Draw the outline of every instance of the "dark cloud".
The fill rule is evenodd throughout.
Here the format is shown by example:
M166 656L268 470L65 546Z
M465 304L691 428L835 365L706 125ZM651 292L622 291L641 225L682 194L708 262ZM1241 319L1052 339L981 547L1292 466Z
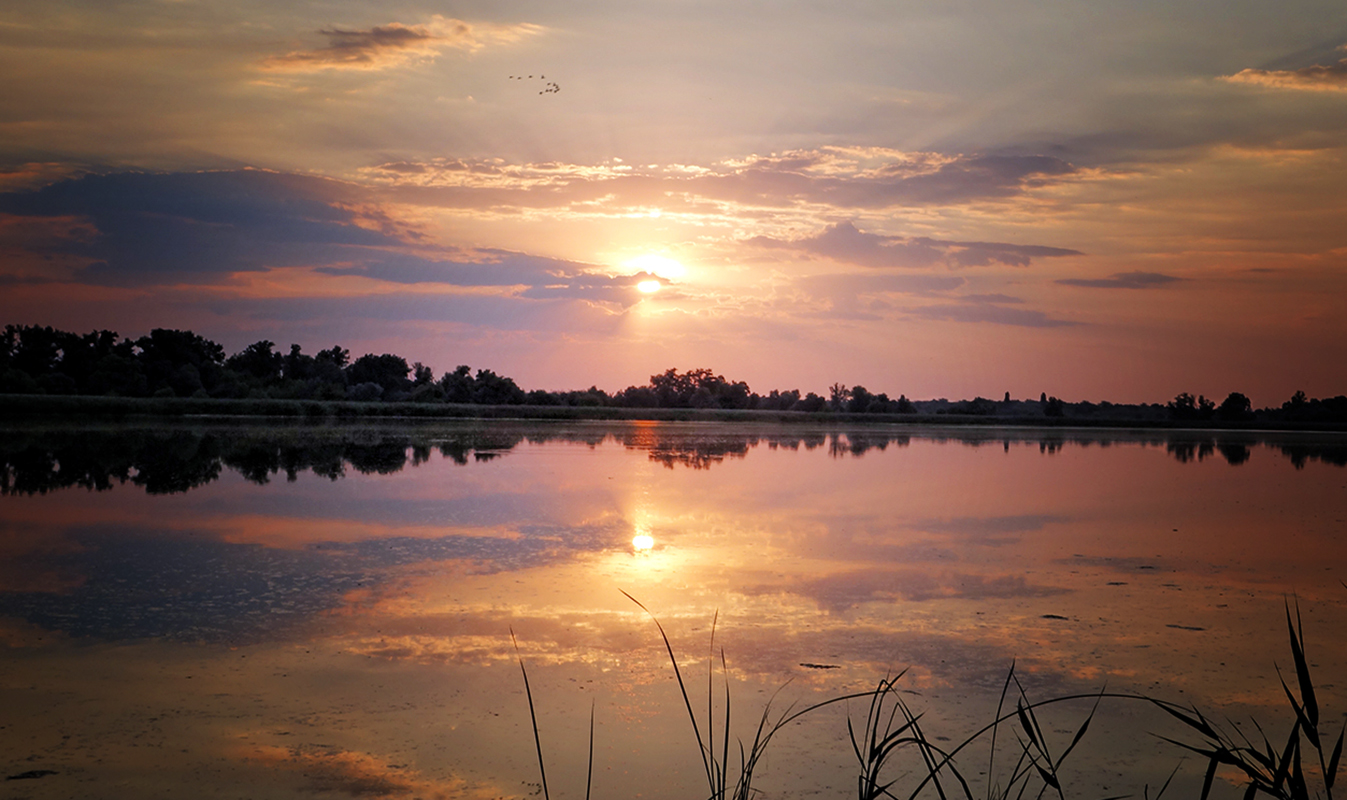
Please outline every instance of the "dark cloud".
M1091 288L1116 289L1144 289L1161 287L1184 279L1157 273L1134 271L1135 272L1117 273L1106 279L1059 279L1055 283L1071 286Z
M421 54L432 54L438 50L441 38L423 27L407 26L395 22L385 26L376 26L367 30L346 30L335 28L318 31L329 40L326 47L305 51L298 51L266 59L262 64L263 68L287 70L335 69L376 69L405 61L410 56ZM458 36L470 36L470 29L459 22Z
M165 174L133 173L85 176L29 191L0 194L0 213L42 221L77 219L86 227L62 242L49 244L44 250L83 258L87 264L75 277L88 283L129 285L208 280L219 275L348 258L352 250L402 244L396 236L358 224L364 221L351 203L360 195L354 187L331 180L251 170Z
M234 273L304 265L331 276L360 276L395 284L437 284L468 287L525 286L519 297L568 298L630 305L640 299L635 284L656 277L648 274L615 276L592 273L590 265L492 248L465 250L425 247L420 235L386 216L360 187L325 179L252 170L165 174L131 173L86 176L34 190L0 194L0 219L18 222L0 227L46 231L30 241L4 236L17 248L80 257L85 265L74 269L76 281L113 286L215 281ZM7 277L8 282L39 282L67 276L28 275Z
M953 267L984 266L996 263L1019 267L1028 266L1033 258L1081 255L1080 251L1036 245L1022 245L987 242L967 242L864 233L849 221L828 226L818 235L789 241L760 237L748 240L750 244L764 247L796 250L826 257L836 261L871 267L918 268L941 264Z

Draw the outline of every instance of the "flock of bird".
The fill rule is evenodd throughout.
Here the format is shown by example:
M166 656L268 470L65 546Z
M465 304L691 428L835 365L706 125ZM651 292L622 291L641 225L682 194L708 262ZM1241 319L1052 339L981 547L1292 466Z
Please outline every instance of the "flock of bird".
M538 74L537 79L545 81L545 88L537 93L541 95L553 93L558 93L560 89L559 85L555 82L546 80L544 75ZM522 76L509 75L509 79L516 80L535 79L534 75Z

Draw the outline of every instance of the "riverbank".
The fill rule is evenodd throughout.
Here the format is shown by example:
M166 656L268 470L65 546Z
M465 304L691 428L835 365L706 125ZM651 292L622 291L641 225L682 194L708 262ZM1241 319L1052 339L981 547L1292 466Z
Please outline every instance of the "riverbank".
M58 395L0 395L0 415L12 420L122 420L156 418L234 417L327 420L389 419L480 419L759 422L790 424L897 424L931 426L1055 427L1244 430L1347 431L1347 424L1335 423L1208 420L1171 420L1130 417L1116 414L1068 415L1059 417L960 413L865 413L683 408L630 408L606 406L494 405L440 403L197 398L148 398Z

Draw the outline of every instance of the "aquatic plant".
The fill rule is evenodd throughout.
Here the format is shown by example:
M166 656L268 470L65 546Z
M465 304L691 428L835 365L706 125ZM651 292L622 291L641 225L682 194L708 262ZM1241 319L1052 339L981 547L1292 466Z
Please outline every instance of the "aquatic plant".
M545 800L550 800L549 786L547 781L541 741L534 704L526 668L513 629L510 627L510 634L523 679L529 710L539 768L542 792ZM585 798L589 800L592 788L594 751L594 736L595 706L591 703L588 762Z
M1196 707L1138 694L1101 691L1031 701L1011 662L992 721L954 745L941 745L922 728L923 713L914 712L896 688L906 671L880 679L873 690L839 696L797 709L795 703L775 713L772 707L785 684L764 705L751 743L737 742L738 768L731 764L731 702L726 655L714 645L718 614L712 619L705 719L700 721L670 640L658 618L640 601L623 591L655 624L668 654L702 762L709 800L749 800L757 791L752 783L769 744L784 727L819 708L862 699L868 702L863 721L854 721L848 705L847 734L858 765L857 795L860 800L913 800L932 789L941 800L978 800L955 759L981 742L987 742L985 800L1040 798L1049 792L1064 800L1061 767L1085 736L1103 699L1141 702L1156 707L1202 738L1197 744L1163 736L1157 737L1208 760L1199 800L1207 800L1222 766L1236 770L1245 779L1243 799L1251 800L1261 794L1282 800L1332 799L1347 730L1345 724L1330 749L1307 659L1299 606L1286 602L1286 618L1296 676L1296 692L1277 669L1281 687L1294 714L1284 746L1275 750L1257 719L1252 721L1262 741L1254 743L1232 723L1228 728L1215 722ZM1036 712L1046 707L1087 701L1094 703L1064 748L1056 756ZM523 656L518 657L529 703L544 798L550 800L539 733ZM894 757L904 752L917 754L920 767L899 774L914 781L910 788L898 788L899 778L891 778ZM997 756L1008 749L1015 755L1008 772L998 777ZM593 772L594 714L591 707L588 800ZM721 676L721 716L716 713L716 661ZM1155 800L1162 798L1180 768L1179 764L1156 793ZM1012 686L1015 694L1013 711L1009 708ZM1308 753L1314 758L1309 767L1304 764ZM1142 795L1151 800L1149 785ZM1104 799L1120 800L1128 794Z
M1219 768L1224 765L1241 772L1246 780L1244 798L1252 798L1261 793L1282 800L1308 800L1312 797L1310 775L1304 764L1307 747L1317 758L1318 776L1323 788L1323 797L1331 800L1341 758L1347 725L1343 726L1330 752L1326 753L1326 736L1320 725L1320 712L1305 650L1303 628L1298 602L1293 619L1289 601L1286 605L1286 619L1299 697L1291 689L1278 667L1279 682L1294 715L1290 731L1281 750L1275 750L1260 724L1254 720L1261 742L1253 742L1241 731L1233 726L1235 734L1204 716L1195 706L1184 707L1158 699L1147 698L1154 704L1200 735L1202 742L1194 744L1163 737L1167 741L1209 760L1200 797L1205 800L1208 796Z

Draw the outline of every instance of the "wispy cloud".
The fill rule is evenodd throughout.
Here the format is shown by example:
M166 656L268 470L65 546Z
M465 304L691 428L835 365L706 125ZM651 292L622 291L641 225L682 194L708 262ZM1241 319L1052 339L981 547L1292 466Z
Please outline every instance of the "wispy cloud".
M1054 328L1080 325L1078 322L1054 318L1041 311L983 302L959 302L936 304L905 309L907 314L925 319L971 323L987 323L1020 327L1039 328Z
M368 172L371 178L398 188L401 194L420 203L450 207L556 207L603 200L607 208L637 208L707 202L759 208L881 209L906 206L952 205L1017 197L1037 188L1066 180L1078 172L1070 163L1050 156L978 156L899 151L885 148L824 148L728 159L709 165L672 164L633 166L616 160L599 164L540 163L510 164L494 160L439 159L389 162Z
M1278 89L1325 91L1347 91L1347 58L1342 58L1332 65L1316 64L1296 69L1277 70L1257 69L1246 69L1232 75L1223 77L1225 81L1249 84ZM1347 44L1339 48L1339 51L1347 51Z
M1160 287L1186 279L1157 273L1138 271L1117 273L1108 278L1098 279L1060 279L1055 282L1062 285L1090 288L1115 289L1147 289Z
M478 27L459 20L437 16L426 25L406 25L396 22L364 29L345 29L334 27L317 31L328 40L327 46L306 50L299 50L265 59L260 64L263 69L285 71L311 71L335 69L376 70L398 66L412 61L433 58L445 49L478 50L490 43L513 41L541 30L540 26L528 25Z
M816 235L793 240L781 240L768 237L756 237L748 242L762 247L791 249L861 266L915 268L941 264L952 267L984 266L996 263L1019 267L1028 266L1034 257L1054 257L1082 255L1079 251L1036 245L938 240L922 237L907 237L861 232L851 221L830 225Z
M928 570L904 569L867 569L845 572L797 582L773 589L812 599L823 609L836 613L867 602L892 602L896 599L918 602L941 599L970 599L974 600L1036 598L1064 594L1066 589L1029 583L1022 575L985 575L961 572L934 574Z

